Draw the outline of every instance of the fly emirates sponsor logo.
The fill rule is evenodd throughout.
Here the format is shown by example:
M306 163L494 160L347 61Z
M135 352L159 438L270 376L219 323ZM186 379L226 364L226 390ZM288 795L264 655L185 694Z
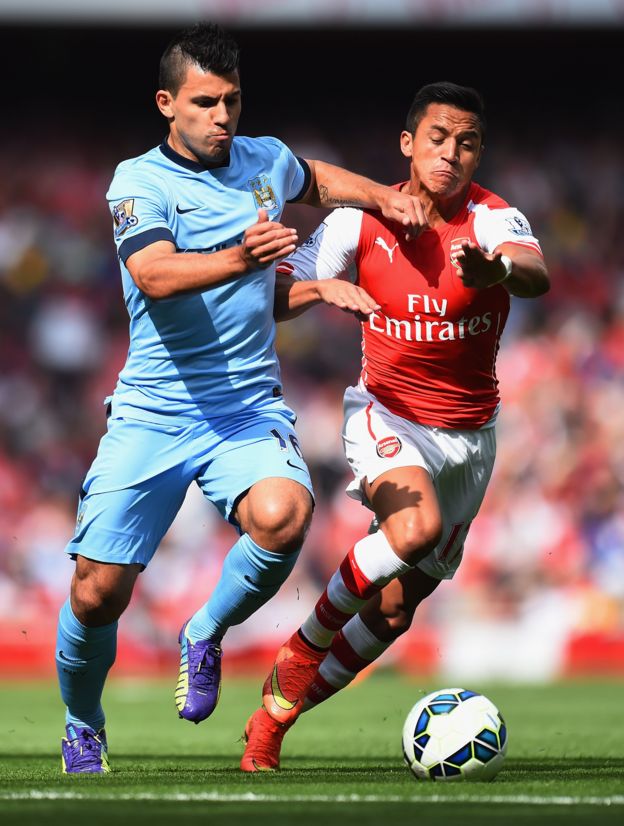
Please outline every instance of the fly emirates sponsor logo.
M399 340L422 342L423 341L452 341L464 339L470 336L475 336L488 332L492 325L492 312L486 312L482 315L461 318L455 321L444 319L448 306L447 299L438 299L429 295L407 294L408 313L414 317L410 319L396 319L374 311L369 317L369 327L373 330ZM423 319L423 315L429 316Z

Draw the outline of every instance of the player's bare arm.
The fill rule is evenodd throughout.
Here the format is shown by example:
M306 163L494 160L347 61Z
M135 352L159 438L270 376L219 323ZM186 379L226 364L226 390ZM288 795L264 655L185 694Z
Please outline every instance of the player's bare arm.
M419 198L375 182L369 179L328 163L316 160L306 160L312 172L312 180L307 193L302 199L303 203L324 208L333 208L347 206L376 209L380 210L383 216L398 223L404 227L407 240L416 237L429 226L423 205Z
M258 221L246 230L241 245L209 254L176 252L174 245L168 241L158 241L131 255L125 263L135 283L150 299L157 300L183 292L210 287L235 277L243 276L255 270L263 268L293 252L297 242L296 230L286 227L280 223L269 221L266 210L258 210Z
M337 307L346 312L353 313L360 321L381 307L366 291L350 282L337 278L298 281L287 275L278 273L276 279L274 310L275 321L284 321L298 316L313 306L323 303Z
M474 243L466 242L456 257L459 265L458 276L466 287L485 289L501 283L513 296L531 298L544 294L549 290L550 284L546 266L541 255L523 246L512 243L500 244L493 253L487 253ZM504 256L511 260L509 272L504 258Z

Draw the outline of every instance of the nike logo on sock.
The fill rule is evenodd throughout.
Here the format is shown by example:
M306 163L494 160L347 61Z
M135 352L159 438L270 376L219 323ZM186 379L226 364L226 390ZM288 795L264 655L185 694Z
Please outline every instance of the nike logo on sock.
M58 653L59 659L60 659L75 665L83 665L85 662L85 660L75 658L67 657L61 649Z

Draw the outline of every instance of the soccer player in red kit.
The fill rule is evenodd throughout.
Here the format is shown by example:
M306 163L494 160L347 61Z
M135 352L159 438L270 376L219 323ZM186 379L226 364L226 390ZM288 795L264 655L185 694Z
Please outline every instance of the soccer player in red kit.
M482 99L475 90L449 83L435 83L421 88L411 106L400 142L402 154L411 161L409 179L396 188L417 197L422 207L421 232L415 241L406 238L400 228L377 213L351 208L336 210L278 269L281 274L276 291L276 318L291 318L321 301L354 312L362 319L362 369L358 385L345 390L343 438L346 456L355 477L347 492L373 509L379 529L353 545L332 577L310 616L280 649L263 689L263 705L248 719L242 771L278 769L282 738L301 712L318 705L346 685L409 628L417 605L459 567L467 534L484 496L495 458L495 423L500 403L495 368L500 339L509 312L510 296L535 297L548 291L549 281L540 246L523 214L471 180L483 153L485 124Z

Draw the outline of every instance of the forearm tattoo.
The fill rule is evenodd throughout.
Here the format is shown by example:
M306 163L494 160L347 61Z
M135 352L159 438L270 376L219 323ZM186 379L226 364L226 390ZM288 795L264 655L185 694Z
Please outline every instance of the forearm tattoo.
M359 207L363 205L356 199L345 199L333 197L329 192L327 186L323 185L319 185L319 197L321 205L328 207L351 206Z

